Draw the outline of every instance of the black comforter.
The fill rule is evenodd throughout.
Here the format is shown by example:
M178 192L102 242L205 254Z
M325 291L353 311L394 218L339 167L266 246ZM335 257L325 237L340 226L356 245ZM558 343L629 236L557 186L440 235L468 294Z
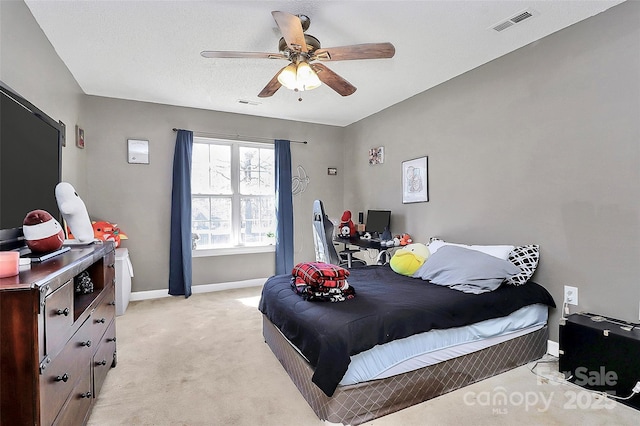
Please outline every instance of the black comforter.
M388 265L351 269L348 283L356 289L355 299L335 303L304 301L299 295L293 292L290 283L291 275L280 275L269 278L263 288L259 309L304 355L315 369L312 381L328 396L332 395L347 369L350 362L350 356L387 342L434 329L443 329L462 326L489 319L505 316L525 306L538 303L556 307L552 297L544 288L533 282L520 286L503 285L495 291L479 294L470 294L431 284L425 281L396 274Z

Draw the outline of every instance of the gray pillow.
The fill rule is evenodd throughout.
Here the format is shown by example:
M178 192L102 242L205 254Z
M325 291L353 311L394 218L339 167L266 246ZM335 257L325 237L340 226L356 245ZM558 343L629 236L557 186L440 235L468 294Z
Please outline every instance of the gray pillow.
M414 273L413 277L421 278L434 284L448 286L453 289L469 293L479 294L497 289L505 279L521 272L519 268L509 261L498 258L478 251L456 246L443 246L430 256L420 268Z

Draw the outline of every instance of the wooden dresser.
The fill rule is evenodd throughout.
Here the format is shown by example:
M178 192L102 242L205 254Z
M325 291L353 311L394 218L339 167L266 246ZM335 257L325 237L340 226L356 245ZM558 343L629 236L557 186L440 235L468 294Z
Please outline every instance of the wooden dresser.
M115 250L111 241L77 248L40 263L32 263L30 269L23 271L17 276L0 279L0 425L80 425L87 422L91 409L109 370L116 365L115 288ZM76 291L76 281L83 279L87 283L87 273L94 290L85 294Z

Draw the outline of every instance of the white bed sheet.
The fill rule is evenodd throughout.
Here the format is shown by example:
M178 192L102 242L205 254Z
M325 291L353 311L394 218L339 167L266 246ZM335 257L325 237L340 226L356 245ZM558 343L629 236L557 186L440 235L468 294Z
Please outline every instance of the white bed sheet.
M433 330L383 344L351 357L351 363L339 385L348 385L393 376L474 352L499 343L541 329L548 321L548 307L539 303L524 307L505 317L487 320L467 326L441 330Z

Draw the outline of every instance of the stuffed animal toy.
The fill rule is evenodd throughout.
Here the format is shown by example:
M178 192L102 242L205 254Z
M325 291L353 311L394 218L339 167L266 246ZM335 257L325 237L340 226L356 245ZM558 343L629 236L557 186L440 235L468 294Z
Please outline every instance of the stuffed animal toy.
M380 236L380 239L384 241L392 240L393 238L391 233L388 227L385 227L384 231L383 232Z
M348 238L356 235L356 227L354 223L351 218L351 211L347 210L343 212L340 224L339 231L339 235L342 237Z
M400 237L400 244L401 246L405 246L412 243L413 242L412 239L409 234L405 233Z
M35 210L28 213L23 221L23 232L28 248L34 253L47 253L52 252L61 248L64 242L64 232L59 222L49 213L43 210Z
M119 229L116 224L112 224L106 221L98 221L92 223L92 227L94 232L94 238L103 241L114 241L116 248L120 246L120 239L128 239L128 236Z
M75 239L82 243L88 243L94 240L94 232L84 203L80 198L72 185L66 182L60 182L55 189L55 194L58 206L63 217L68 227L73 233Z
M430 255L429 249L426 245L419 243L412 243L401 248L396 251L390 261L390 265L394 272L404 275L411 276L421 267Z

